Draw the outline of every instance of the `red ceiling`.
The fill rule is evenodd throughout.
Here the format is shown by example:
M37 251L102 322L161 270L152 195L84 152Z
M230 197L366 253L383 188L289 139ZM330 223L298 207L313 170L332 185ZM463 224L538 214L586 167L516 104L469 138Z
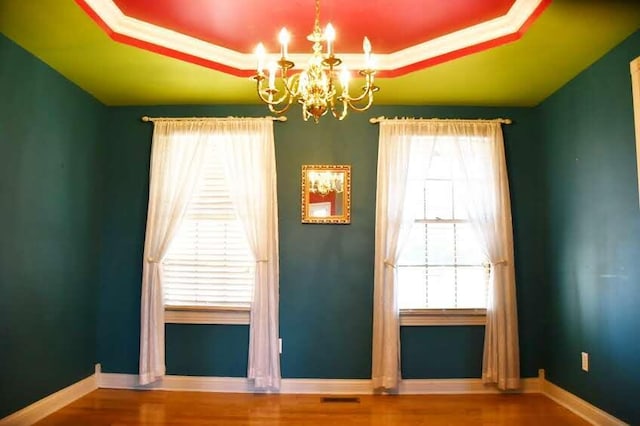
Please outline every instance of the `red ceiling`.
M124 14L163 27L241 52L250 53L261 40L270 51L278 50L277 35L281 27L285 26L292 34L290 52L306 53L311 49L306 37L312 30L314 19L314 0L271 1L263 0L113 0ZM340 52L361 52L363 36L369 37L376 53L389 53L424 42L442 35L506 14L516 0L321 0L321 26L331 22L337 33L336 49Z

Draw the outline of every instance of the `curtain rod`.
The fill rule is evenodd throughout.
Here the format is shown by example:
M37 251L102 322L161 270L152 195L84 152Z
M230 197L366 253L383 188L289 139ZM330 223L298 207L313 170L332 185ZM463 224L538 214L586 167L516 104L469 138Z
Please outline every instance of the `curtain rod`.
M391 118L387 118L383 116L369 118L369 122L374 125L383 121L401 120L414 121L421 121L456 122L497 122L503 124L511 124L513 120L504 118L488 119L449 119L427 118L400 117Z
M254 118L255 119L260 118L269 119L273 121L278 121L283 122L287 121L287 116L272 117L274 116L258 117L236 117L232 116L224 117L156 117L142 116L141 119L144 122L169 121L224 121L226 120Z

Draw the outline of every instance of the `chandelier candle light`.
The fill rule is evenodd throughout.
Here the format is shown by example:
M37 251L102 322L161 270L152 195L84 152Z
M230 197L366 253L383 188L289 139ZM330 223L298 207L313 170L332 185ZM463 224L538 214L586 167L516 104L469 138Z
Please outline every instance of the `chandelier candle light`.
M315 0L315 20L313 32L307 38L313 45L313 53L305 68L300 72L289 74L295 64L288 59L288 45L290 41L290 35L284 27L279 33L280 51L280 60L268 64L268 77L264 74L266 53L262 42L256 47L257 63L257 74L253 78L256 82L259 99L266 104L271 112L277 114L284 114L296 100L302 107L303 120L307 121L312 116L316 124L329 110L337 120L344 120L350 108L356 111L365 111L372 105L374 93L380 89L374 85L374 68L370 42L366 36L363 41L364 59L364 68L358 72L366 81L359 96L350 96L349 91L350 74L345 66L340 67L342 60L336 57L334 51L335 31L330 23L322 33L319 20L320 10L319 0ZM280 74L278 85L281 89L276 88L276 75L279 68ZM322 42L326 42L326 53L323 53ZM336 83L337 73L339 84ZM267 87L264 86L267 79Z

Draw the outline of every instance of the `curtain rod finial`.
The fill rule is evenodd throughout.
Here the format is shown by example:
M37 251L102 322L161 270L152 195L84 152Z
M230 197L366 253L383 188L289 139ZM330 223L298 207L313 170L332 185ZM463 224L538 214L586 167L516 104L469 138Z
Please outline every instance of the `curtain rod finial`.
M146 116L142 116L141 119L143 122L147 122L151 121L150 117Z

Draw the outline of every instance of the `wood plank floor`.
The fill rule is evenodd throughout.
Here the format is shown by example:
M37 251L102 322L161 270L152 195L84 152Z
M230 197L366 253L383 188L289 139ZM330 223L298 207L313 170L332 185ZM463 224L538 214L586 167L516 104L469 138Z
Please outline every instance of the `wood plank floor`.
M315 426L319 425L346 426L365 425L369 426L460 425L529 425L533 426L588 425L585 421L541 394L479 395L446 395L358 396L358 402L322 402L323 396L311 395L228 394L196 392L140 391L98 389L42 420L36 425L97 425L218 425Z

